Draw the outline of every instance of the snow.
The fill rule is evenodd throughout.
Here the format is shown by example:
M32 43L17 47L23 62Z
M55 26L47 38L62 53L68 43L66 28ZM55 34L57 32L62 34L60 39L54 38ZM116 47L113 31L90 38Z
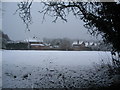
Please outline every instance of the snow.
M38 40L32 39L30 39L29 42L38 42Z
M43 44L31 44L31 46L46 46Z
M94 43L95 46L97 46L97 43Z
M31 87L38 88L50 88L52 87L57 88L71 85L77 85L74 87L84 87L86 84L85 78L89 78L87 75L91 70L93 63L99 63L102 59L106 60L110 60L111 59L110 54L110 52L94 51L41 51L29 50L25 51L15 50L4 50L2 51L3 69L3 87L6 88L33 88ZM89 72L87 71L89 68Z
M74 45L79 44L79 45L83 43L83 41L75 41L71 44Z
M76 41L75 40L72 44L72 45L77 44L79 43Z
M85 43L86 48L89 44L88 42L85 42Z
M90 46L94 44L93 42L90 42Z
M29 42L43 42L43 40L42 40L38 39L40 40L36 39L28 39Z

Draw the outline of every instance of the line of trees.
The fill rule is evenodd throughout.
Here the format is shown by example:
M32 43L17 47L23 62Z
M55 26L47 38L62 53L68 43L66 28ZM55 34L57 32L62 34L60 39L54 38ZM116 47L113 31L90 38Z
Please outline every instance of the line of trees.
M56 39L50 39L44 38L43 42L44 40L45 43L49 43L52 47L53 45L53 49L55 45L57 48L57 45L60 49L65 50L71 50L72 46L72 42L74 42L72 40L67 38L59 39L60 38Z

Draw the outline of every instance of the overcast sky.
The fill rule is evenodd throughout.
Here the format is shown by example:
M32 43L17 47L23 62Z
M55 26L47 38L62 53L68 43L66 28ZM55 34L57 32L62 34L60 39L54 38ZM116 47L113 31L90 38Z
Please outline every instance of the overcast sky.
M96 38L92 36L88 33L86 28L83 27L83 23L84 24L81 20L75 18L72 14L68 16L68 22L66 23L61 20L59 20L55 23L53 23L51 22L55 19L54 18L47 16L43 24L42 22L42 18L43 14L41 14L37 11L41 10L41 4L37 2L38 3L33 3L31 10L31 12L33 20L33 24L31 25L30 26L30 32L25 32L26 29L24 24L20 18L18 14L18 13L14 15L13 14L17 8L17 3L9 2L5 3L5 1L2 5L4 10L4 13L2 19L3 19L2 28L4 33L8 34L9 38L13 40L23 40L34 37L35 35L38 39L49 38L64 38L77 39L92 40L96 40Z

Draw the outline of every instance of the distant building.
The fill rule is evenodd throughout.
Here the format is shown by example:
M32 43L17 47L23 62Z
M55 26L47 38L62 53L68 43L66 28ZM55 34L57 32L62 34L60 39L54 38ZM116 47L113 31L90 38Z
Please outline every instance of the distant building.
M48 49L49 47L49 45L45 43L43 43L43 40L30 39L29 41L28 39L29 44L29 48L32 49L39 50Z
M73 50L78 50L76 51L85 50L92 50L90 48L85 45L88 44L83 41L81 41L77 40L79 41L74 41L72 45Z

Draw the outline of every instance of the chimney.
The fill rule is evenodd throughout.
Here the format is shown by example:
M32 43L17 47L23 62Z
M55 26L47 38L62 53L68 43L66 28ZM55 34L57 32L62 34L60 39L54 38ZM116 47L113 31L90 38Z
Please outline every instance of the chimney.
M79 44L79 40L78 39L77 44Z

